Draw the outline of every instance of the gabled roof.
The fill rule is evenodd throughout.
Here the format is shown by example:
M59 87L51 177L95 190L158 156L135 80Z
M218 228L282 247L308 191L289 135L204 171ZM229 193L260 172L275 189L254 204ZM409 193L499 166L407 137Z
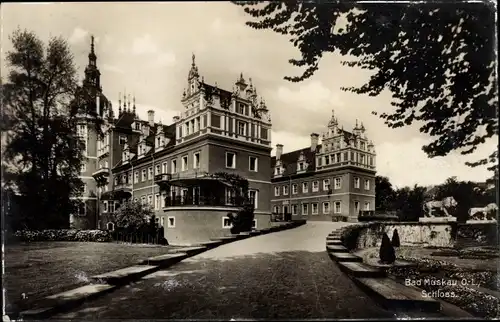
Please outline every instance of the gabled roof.
M176 127L175 123L170 125L164 125L159 123L155 123L153 127L149 129L149 134L146 138L146 144L152 148L145 154L142 158L152 155L155 151L154 150L155 136L160 127L162 127L164 132L165 137L171 139L164 148L168 149L175 145L176 133ZM138 158L138 146L141 141L137 139L137 141L129 145L129 151L135 154L133 158L128 162L135 162ZM134 120L141 123L149 126L147 121L139 120ZM122 160L114 167L118 167L122 165Z
M288 153L282 154L280 159L282 163L284 169L283 175L291 175L297 173L297 166L301 153L304 155L305 162L309 165L308 166L305 172L315 171L316 165L316 154L321 150L321 144L317 145L317 146L315 151L311 151L311 147L309 147L294 151ZM276 157L271 157L271 166L273 170L276 165Z
M233 93L215 86L213 86L203 82L200 82L201 87L203 88L205 92L205 96L207 100L210 100L213 95L217 95L220 97L221 107L228 109L230 105L231 100Z

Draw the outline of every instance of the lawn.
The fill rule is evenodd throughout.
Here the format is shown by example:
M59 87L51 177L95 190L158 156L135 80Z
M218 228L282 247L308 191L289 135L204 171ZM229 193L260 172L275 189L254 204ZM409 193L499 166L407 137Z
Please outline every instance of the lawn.
M31 308L35 302L44 297L75 288L88 283L90 276L122 268L136 264L140 260L148 257L165 254L170 246L137 245L110 243L73 242L36 242L13 245L5 245L5 272L3 284L6 291L6 313L15 313ZM21 299L22 292L26 295L27 299Z

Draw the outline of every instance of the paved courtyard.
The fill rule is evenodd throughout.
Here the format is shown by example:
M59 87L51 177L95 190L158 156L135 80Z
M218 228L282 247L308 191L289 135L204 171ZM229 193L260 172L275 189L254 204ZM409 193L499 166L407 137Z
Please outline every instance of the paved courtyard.
M122 288L85 304L68 313L60 314L52 318L60 319L205 319L326 318L390 318L395 316L378 306L374 301L357 288L351 280L338 269L325 252L325 236L343 223L310 222L306 225L289 230L251 238L221 246L186 260L168 269L151 274L140 281Z

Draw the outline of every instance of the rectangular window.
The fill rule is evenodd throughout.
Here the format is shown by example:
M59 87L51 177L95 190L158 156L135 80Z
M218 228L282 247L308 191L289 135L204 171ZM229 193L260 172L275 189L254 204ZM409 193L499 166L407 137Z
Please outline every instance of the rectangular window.
M161 166L162 165L158 164L156 165L155 166L155 175L157 175L161 174Z
M128 183L131 184L132 184L132 172L129 172L128 175Z
M86 163L82 163L81 168L81 172L86 172L87 166L86 168Z
M252 223L252 227L250 228L256 229L257 227L257 220L255 219L253 219Z
M146 196L142 196L141 199L141 204L144 205L146 204Z
M340 189L341 187L341 178L335 178L335 189Z
M237 133L242 136L246 135L245 132L245 126L246 124L244 122L238 121Z
M312 191L315 192L319 191L319 182L317 181L313 181L312 186Z
M302 191L303 193L307 193L308 191L308 184L307 182L303 182L302 185Z
M312 203L312 213L313 215L317 215L318 213L318 203Z
M341 212L341 203L340 201L336 201L335 203L335 207L334 211L336 214L340 214Z
M329 214L330 210L330 203L328 202L324 202L323 205L323 214Z
M153 167L149 167L148 170L148 180L152 180L153 178Z
M289 187L287 186L283 186L283 195L288 195L289 193Z
M152 206L154 206L153 203L153 195L148 195L147 199L148 197L148 204Z
M162 173L165 174L166 174L168 169L167 168L167 164L168 164L167 162L163 162L162 165Z
M302 215L304 215L304 216L308 215L308 205L307 203L303 203L302 206Z
M103 204L103 212L108 212L108 201L104 201Z
M167 221L168 228L175 228L175 217L173 216L168 216Z
M199 169L200 167L200 152L197 152L193 154L193 168L195 169Z
M226 152L226 168L230 168L235 169L236 167L236 154L231 152Z
M355 215L356 214L358 214L360 209L359 208L359 201L355 201L354 204Z
M177 164L176 160L172 160L171 165L171 173L176 173L177 171Z
M365 180L365 190L370 190L370 180Z
M253 201L254 207L255 209L258 208L258 191L256 190L250 190L248 191L249 195L249 199L252 201Z
M299 162L298 165L298 171L303 171L304 169L304 163L303 162Z
M119 139L119 144L122 145L126 144L127 142L127 138L125 136L121 136L120 134Z
M324 179L323 182L323 190L326 191L330 190L330 180L328 179Z
M258 170L258 159L259 158L250 156L249 159L249 170L253 172L257 172Z
M298 206L295 204L293 204L292 207L292 215L297 215L298 213Z
M280 188L278 187L274 187L274 192L275 196L280 196Z
M297 194L298 192L298 186L297 184L293 184L292 187L292 194Z
M329 165L330 163L330 157L328 154L326 157L325 155L324 161L325 159L324 163L325 165Z
M159 210L161 205L160 202L160 194L156 194L155 197L155 210Z
M188 156L186 155L187 156L183 156L182 159L181 167L181 171L184 171L188 170Z
M242 114L244 114L245 109L245 105L241 103L238 103L237 106L237 113Z
M164 207L166 207L166 199L167 195L165 192L161 194L161 205L162 209Z
M369 202L365 202L365 210L369 211L370 209L370 203Z
M138 183L139 181L139 173L137 170L134 174L134 183Z
M212 113L211 116L211 122L210 126L218 128L221 128L221 117Z
M228 217L223 217L222 220L222 228L232 228L232 223L231 225L230 221Z
M278 206L274 206L273 209L273 213L275 214L279 213L279 207Z
M354 180L354 188L355 188L359 189L360 187L360 179L357 177L355 177Z
M142 177L141 182L147 181L146 180L146 173L147 175L146 169L142 169Z
M161 217L160 220L160 227L164 227L164 217Z

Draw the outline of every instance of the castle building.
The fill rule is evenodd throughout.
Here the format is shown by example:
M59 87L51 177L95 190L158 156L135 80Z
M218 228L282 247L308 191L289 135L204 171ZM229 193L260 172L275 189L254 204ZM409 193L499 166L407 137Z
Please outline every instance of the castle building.
M322 144L319 144L319 134L311 133L311 143L309 147L283 154L283 145L276 144L276 155L271 161L273 172L272 176L273 194L271 201L273 214L283 217L287 215L293 219L356 221L360 210L375 210L375 191L376 155L373 143L367 139L365 127L356 120L356 125L351 132L345 131L336 118L333 112L326 131L322 136Z
M206 240L229 232L230 225L228 215L236 210L241 205L235 196L235 192L222 181L215 180L213 175L221 172L238 175L249 180L249 196L255 207L254 225L259 228L269 227L271 223L271 121L269 112L263 100L258 98L256 87L241 74L231 91L206 83L199 73L194 54L187 79L187 87L180 100L185 110L168 125L156 121L154 111L148 111L148 120L141 120L137 115L134 97L131 105L130 96L119 97L118 116L114 116L112 106L102 93L99 80L100 74L96 66L93 40L83 87L95 95L96 114L102 121L102 133L98 135L84 114L77 129L87 144L87 160L80 176L86 185L83 208L71 218L73 226L114 230L113 212L125 201L135 200L152 206L170 244L189 244Z

